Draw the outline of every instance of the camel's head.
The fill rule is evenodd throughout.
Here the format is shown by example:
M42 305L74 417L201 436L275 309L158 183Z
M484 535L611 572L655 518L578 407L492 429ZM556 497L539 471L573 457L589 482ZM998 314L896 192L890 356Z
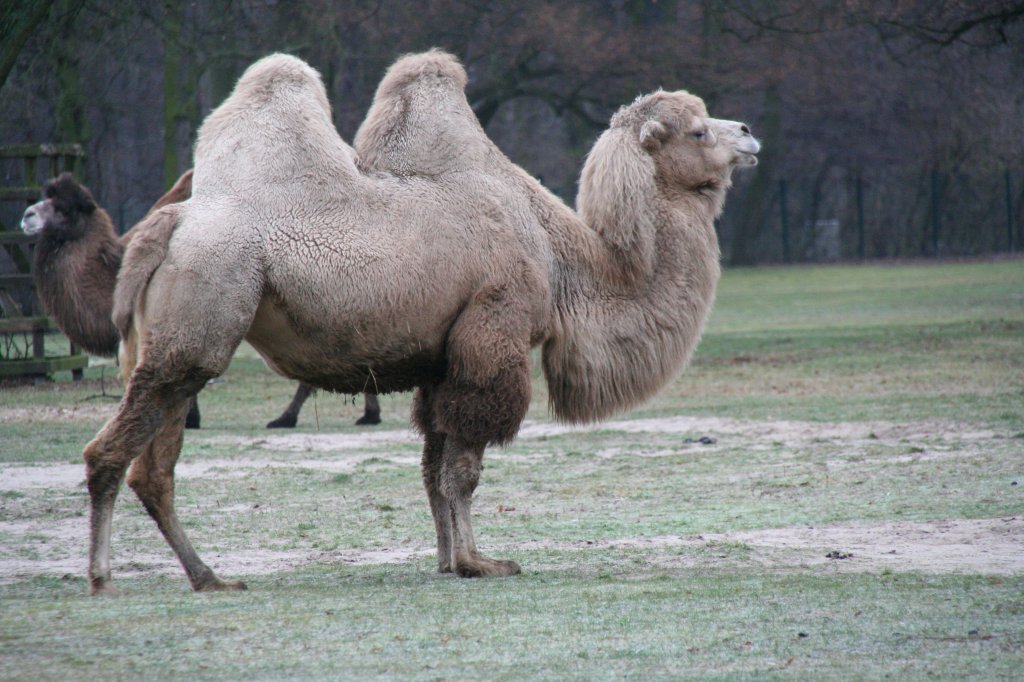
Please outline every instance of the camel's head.
M745 124L739 122L710 118L701 99L684 91L659 91L642 97L616 114L612 121L612 127L622 126L632 129L640 146L654 160L659 181L668 185L691 189L728 186L732 171L736 167L756 165L760 145Z
M88 189L77 182L70 173L64 173L45 184L42 200L26 209L21 222L21 228L28 235L39 234L45 230L54 236L64 239L77 239L83 235L86 221L80 219L84 216L89 216L97 210L97 205Z

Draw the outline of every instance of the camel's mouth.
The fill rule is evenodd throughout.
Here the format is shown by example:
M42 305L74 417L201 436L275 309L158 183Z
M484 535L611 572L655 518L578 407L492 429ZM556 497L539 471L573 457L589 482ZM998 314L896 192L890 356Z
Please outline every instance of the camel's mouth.
M757 139L748 133L739 140L735 148L737 154L735 160L736 165L741 166L755 166L758 162L756 155L760 150L761 146Z
M23 232L27 235L31 236L40 233L44 226L44 221L41 216L39 211L42 201L26 209L21 221L20 226Z
M739 151L736 161L736 165L741 166L756 166L758 163L758 159L755 152Z

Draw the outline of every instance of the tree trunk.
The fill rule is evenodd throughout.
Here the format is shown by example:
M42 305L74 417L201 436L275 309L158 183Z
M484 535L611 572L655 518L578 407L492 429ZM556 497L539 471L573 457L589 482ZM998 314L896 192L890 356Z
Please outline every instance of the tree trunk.
M76 0L61 0L58 7L61 18L61 24L59 30L59 39L54 46L58 95L56 111L56 128L59 142L87 144L89 136L88 124L86 119L79 76L80 72L79 56L77 48L79 44L75 39L75 18L82 4Z
M171 187L180 174L180 168L177 139L178 124L181 115L180 98L180 86L182 62L182 45L181 41L183 22L183 9L181 0L167 0L164 4L164 98L163 109L164 115L163 146L165 187Z
M24 46L33 33L46 19L54 3L54 0L36 0L32 2L14 2L8 7L0 11L0 88L2 88Z

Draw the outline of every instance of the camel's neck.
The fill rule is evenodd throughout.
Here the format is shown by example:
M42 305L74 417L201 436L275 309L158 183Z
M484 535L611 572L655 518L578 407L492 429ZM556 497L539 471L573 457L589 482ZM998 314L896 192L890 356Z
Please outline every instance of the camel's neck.
M119 338L111 320L112 296L124 249L116 238L108 215L101 209L97 209L87 220L80 234L74 239L57 238L46 230L36 247L33 275L38 294L44 308L56 321L61 330L74 342L90 353L102 356L112 356L116 354Z
M678 193L671 195L637 177L625 183L596 182L595 168L585 169L581 181L578 212L587 225L577 225L579 239L558 239L560 243L577 246L557 254L563 286L556 293L557 323L544 348L544 365L552 408L558 417L575 422L593 421L621 412L650 397L676 376L689 359L699 339L714 296L719 273L719 249L713 226L715 208L708 193Z

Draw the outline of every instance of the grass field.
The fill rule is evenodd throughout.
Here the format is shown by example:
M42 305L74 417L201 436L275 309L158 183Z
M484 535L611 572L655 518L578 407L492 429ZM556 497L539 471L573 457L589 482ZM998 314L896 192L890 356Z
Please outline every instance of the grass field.
M344 678L482 679L579 678L1021 679L1024 644L1024 260L984 263L732 270L724 275L714 313L692 367L654 401L616 420L590 428L567 428L549 421L539 373L528 422L514 445L489 451L473 511L478 540L485 553L521 562L525 573L514 578L473 581L435 574L432 524L418 474L419 441L408 428L409 395L381 397L385 423L369 430L351 425L362 409L348 397L321 395L308 403L294 432L269 432L262 426L283 408L295 386L269 372L244 345L227 374L202 392L203 430L187 434L178 476L178 510L202 557L225 578L245 578L250 592L193 595L172 554L129 490L118 500L112 544L116 598L89 598L86 583L87 503L80 452L117 404L100 392L120 394L111 369L89 368L86 382L0 388L0 679L22 680L102 678L219 679Z

